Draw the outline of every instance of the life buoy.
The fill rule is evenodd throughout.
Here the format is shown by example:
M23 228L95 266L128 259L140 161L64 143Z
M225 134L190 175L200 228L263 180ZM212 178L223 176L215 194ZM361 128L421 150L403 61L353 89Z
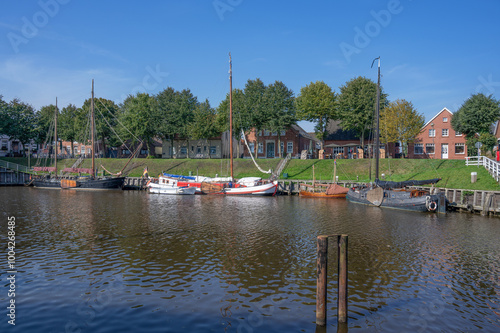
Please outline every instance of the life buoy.
M435 201L431 201L428 206L428 210L431 211L435 211L437 208L437 203Z

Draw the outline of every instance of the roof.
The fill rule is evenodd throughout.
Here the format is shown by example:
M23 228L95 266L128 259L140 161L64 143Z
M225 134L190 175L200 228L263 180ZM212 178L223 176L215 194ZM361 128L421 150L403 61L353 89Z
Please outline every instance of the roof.
M434 119L438 117L439 115L445 111L446 111L452 115L453 115L453 112L452 112L445 107L439 112L424 125L423 128L424 128L430 124L430 123L434 121Z
M302 136L308 139L315 141L320 141L314 136L312 136L303 129L298 125L296 124L294 124L290 127L295 130Z

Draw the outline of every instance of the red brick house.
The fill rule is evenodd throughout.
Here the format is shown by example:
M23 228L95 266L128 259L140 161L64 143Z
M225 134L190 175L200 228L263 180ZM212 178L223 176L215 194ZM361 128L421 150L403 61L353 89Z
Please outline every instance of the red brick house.
M408 158L422 158L445 159L465 159L467 156L466 137L461 133L455 132L451 126L451 120L453 113L445 107L424 125L414 144L410 144L408 148Z
M257 158L276 158L280 157L279 150L279 146L284 156L289 153L291 154L292 158L300 158L300 154L304 150L308 151L308 157L316 157L319 143L316 138L307 133L299 125L293 125L287 130L279 133L266 130L260 130L257 142L257 139L255 130L251 131L246 137L249 146L255 158L255 149L257 144ZM248 149L244 144L243 157L250 157Z

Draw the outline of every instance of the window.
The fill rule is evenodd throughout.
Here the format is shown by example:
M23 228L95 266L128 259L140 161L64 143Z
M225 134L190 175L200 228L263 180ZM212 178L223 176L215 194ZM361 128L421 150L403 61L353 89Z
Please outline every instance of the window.
M217 150L216 147L217 146L210 146L210 153L211 155L215 155Z
M336 155L340 154L344 154L344 147L333 147L333 154Z
M272 136L277 136L277 132L275 131L276 132L272 132Z
M293 142L287 142L287 153L293 153Z
M463 143L456 143L455 146L455 154L465 154L465 144Z
M258 144L258 153L263 153L263 144L264 143L260 142Z
M148 151L147 149L141 149L140 151L140 155L147 155Z
M462 133L458 131L456 131L455 134L455 136L462 136Z
M447 117L443 117L443 122L448 122L448 118Z
M280 153L283 154L284 150L284 142L280 142Z
M122 155L130 155L131 154L129 150L125 149L122 150Z
M249 148L252 154L253 152L254 154L255 148L255 144L256 143L252 142L250 143L249 144Z
M447 137L448 135L448 129L442 129L442 135L443 137Z
M434 154L435 148L434 144L428 143L426 145L426 153L429 154Z
M435 137L435 129L429 129L429 137Z
M281 130L280 132L280 136L285 136L286 135L286 131L285 130Z
M188 151L187 147L181 147L180 150L180 155L187 155Z
M197 154L201 154L201 147L197 147Z
M414 154L423 154L423 144L421 143L416 143L414 146Z
M264 136L269 136L270 135L270 131L268 130L264 130Z

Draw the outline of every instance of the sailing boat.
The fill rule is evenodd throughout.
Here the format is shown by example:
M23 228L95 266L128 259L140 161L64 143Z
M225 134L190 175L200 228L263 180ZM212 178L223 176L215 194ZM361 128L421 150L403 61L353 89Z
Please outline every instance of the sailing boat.
M278 186L278 181L271 181L263 180L259 177L248 177L242 178L235 182L233 174L233 132L232 125L233 121L232 98L232 64L231 55L229 52L229 78L230 82L229 103L229 118L230 158L230 178L228 182L210 181L202 181L199 185L202 194L208 194L240 195L259 196L275 196Z
M438 210L439 197L426 190L410 189L409 186L419 186L427 184L435 184L440 180L439 178L419 181L414 180L399 182L379 181L379 174L379 119L380 81L380 56L373 61L378 60L378 73L377 92L374 135L375 139L375 183L368 185L359 185L350 189L349 190L346 197L350 202L374 206L404 210L425 212L430 211L432 212ZM446 200L440 201L445 202Z
M87 173L91 176L78 177L75 179L61 179L61 188L65 189L88 190L99 190L122 189L126 177L117 176L119 177L110 177L106 176L98 177L96 176L95 157L95 134L94 95L94 80L92 80L91 107L90 111L91 113L91 145L92 165L91 169L86 169L78 168L80 169L67 168L63 171L70 172ZM132 154L133 157L136 154Z
M37 172L41 171L42 172L49 172L49 174L43 175L38 176L32 180L33 187L40 188L59 189L61 185L61 180L57 176L57 145L58 141L57 130L58 114L57 99L56 97L54 128L54 142L55 142L53 151L54 153L54 167L34 167L33 171ZM53 171L54 173L54 177L50 176Z

